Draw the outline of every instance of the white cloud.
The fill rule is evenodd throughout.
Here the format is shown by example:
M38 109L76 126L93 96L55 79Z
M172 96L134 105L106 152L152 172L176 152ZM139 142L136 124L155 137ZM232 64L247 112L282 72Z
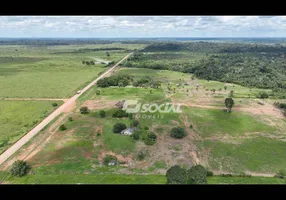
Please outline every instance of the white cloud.
M41 37L48 37L55 34L51 32L57 30L61 37L69 36L78 37L84 36L93 37L144 37L148 36L153 37L158 37L171 36L175 37L182 36L186 37L201 36L217 37L234 36L239 37L250 36L278 36L276 37L286 36L286 16L202 16L24 16L0 16L0 37L8 37L12 36L17 37L22 37L20 30L26 34Z

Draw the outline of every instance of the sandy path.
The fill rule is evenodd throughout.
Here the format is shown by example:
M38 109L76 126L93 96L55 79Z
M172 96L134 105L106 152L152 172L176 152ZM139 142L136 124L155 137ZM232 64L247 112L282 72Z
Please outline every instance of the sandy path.
M2 154L0 156L0 165L3 163L12 155L18 150L25 144L41 130L47 125L56 117L63 112L65 112L69 109L66 108L72 108L71 104L72 105L74 105L77 99L85 92L89 89L99 80L105 76L113 70L123 61L129 57L134 52L132 52L126 56L122 59L116 64L101 75L84 88L82 89L80 94L76 94L63 104L40 123L24 136L20 139Z

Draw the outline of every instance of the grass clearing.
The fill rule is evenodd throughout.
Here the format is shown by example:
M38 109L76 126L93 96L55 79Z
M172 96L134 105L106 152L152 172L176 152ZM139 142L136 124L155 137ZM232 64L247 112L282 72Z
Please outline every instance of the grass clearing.
M23 136L50 113L55 109L52 105L53 102L49 101L0 101L0 122L1 126L0 133L0 152L2 152L14 143ZM57 102L59 107L63 102L60 101L55 101L56 104Z

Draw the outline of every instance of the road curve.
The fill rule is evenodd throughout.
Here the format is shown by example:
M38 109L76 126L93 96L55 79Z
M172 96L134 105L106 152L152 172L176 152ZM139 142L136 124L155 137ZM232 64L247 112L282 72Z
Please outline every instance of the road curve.
M40 123L14 144L9 148L2 154L0 156L0 165L3 163L18 150L32 138L55 118L64 111L65 111L72 106L69 105L71 105L85 92L89 89L99 80L115 69L119 64L130 56L130 55L134 53L132 52L126 56L122 59L116 64L101 75L88 85L84 88L82 89L80 94L76 94L63 104L57 109L53 112Z

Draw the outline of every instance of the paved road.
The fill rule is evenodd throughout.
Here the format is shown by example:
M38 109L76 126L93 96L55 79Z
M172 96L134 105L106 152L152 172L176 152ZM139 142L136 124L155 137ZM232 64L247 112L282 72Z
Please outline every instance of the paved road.
M8 158L18 150L25 144L41 130L47 125L56 117L64 111L66 111L72 107L71 105L75 103L75 102L79 97L80 96L90 88L99 80L115 69L121 62L129 57L133 52L126 56L116 64L101 75L83 89L82 89L80 94L76 94L63 104L46 118L29 132L19 140L2 154L0 156L0 165L5 162Z

